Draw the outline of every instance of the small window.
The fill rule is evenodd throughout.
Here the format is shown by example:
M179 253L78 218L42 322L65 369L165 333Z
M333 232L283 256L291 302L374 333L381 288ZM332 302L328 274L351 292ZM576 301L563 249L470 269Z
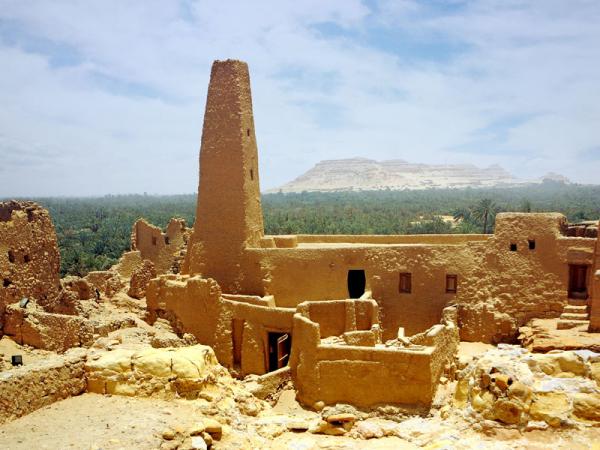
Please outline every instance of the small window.
M247 129L247 135L249 138L250 134L250 129Z
M24 261L25 263L29 263L31 260L30 256L27 254L25 254L24 257Z
M157 244L157 239L154 235L152 238L152 245L156 246Z
M528 244L529 250L534 250L536 248L536 244L535 240L530 240L532 239L528 240Z
M446 293L456 293L457 291L457 275L446 275Z
M10 280L6 278L4 278L3 281L3 287L7 288L8 287L12 284L11 280Z
M253 169L250 169L250 179L253 180L254 180L253 171Z
M400 273L399 282L399 292L402 293L411 293L412 289L412 282L411 277L412 279L411 273Z
M510 246L510 251L517 251L517 244L515 243L511 243Z
M166 245L169 245L170 243L170 239L169 237L165 235L164 237L164 241Z
M15 261L15 256L13 251L11 250L9 250L8 253L8 258L10 263L14 263Z

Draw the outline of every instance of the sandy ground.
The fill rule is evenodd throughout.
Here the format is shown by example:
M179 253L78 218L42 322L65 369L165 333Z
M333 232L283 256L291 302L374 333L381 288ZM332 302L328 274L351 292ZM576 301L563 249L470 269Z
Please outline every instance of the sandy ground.
M115 450L120 449L160 449L162 431L169 427L185 429L203 416L195 402L182 400L173 401L86 394L56 403L0 427L0 448L8 450L55 449ZM478 433L454 420L444 421L436 417L425 419L416 417L407 419L402 425L406 438L394 437L367 440L300 433L285 432L271 440L265 440L259 445L248 437L256 435L247 427L253 422L260 422L261 418L246 418L247 422L231 423L220 442L215 442L214 449L251 449L255 448L301 450L318 449L461 449L475 448L484 449L522 449L545 450L550 448L570 450L589 449L600 450L600 429L592 428L577 430L554 430L523 432L517 430L500 428ZM289 399L273 410L274 414L283 413L295 416L308 413L300 410Z

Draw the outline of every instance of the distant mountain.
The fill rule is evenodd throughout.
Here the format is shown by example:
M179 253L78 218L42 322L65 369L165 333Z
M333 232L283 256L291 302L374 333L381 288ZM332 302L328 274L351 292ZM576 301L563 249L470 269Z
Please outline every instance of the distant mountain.
M439 165L417 164L401 160L377 161L363 158L346 159L321 161L308 171L294 180L268 192L337 191L388 190L412 190L436 188L495 187L505 187L546 182L570 183L567 178L551 172L538 180L522 180L515 177L497 164L483 169L470 164L454 165Z

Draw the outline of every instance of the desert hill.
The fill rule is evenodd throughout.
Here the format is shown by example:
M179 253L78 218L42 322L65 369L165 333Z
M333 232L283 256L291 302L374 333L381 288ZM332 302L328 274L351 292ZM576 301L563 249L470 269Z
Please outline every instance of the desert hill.
M471 164L450 165L452 164L434 165L411 163L401 159L380 161L363 158L353 158L349 159L327 160L317 163L312 169L290 182L269 192L280 192L370 190L400 190L442 188L489 187L507 187L541 182L545 180L557 181L565 183L570 181L564 177L553 173L536 180L526 180L518 179L499 165L493 165L486 168L480 168Z

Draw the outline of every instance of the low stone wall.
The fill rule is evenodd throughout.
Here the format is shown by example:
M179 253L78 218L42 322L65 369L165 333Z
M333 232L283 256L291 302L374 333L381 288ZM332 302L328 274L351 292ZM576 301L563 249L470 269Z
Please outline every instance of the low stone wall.
M38 409L68 397L78 395L84 392L86 388L85 369L85 349L74 349L63 355L58 356L54 355L26 366L13 369L0 373L0 424L28 414Z
M33 303L30 303L27 308L22 308L17 304L8 305L5 315L6 321L4 331L6 335L10 336L18 343L32 346L36 348L61 352L74 347L90 346L93 342L94 326L90 320L79 316L47 313Z

